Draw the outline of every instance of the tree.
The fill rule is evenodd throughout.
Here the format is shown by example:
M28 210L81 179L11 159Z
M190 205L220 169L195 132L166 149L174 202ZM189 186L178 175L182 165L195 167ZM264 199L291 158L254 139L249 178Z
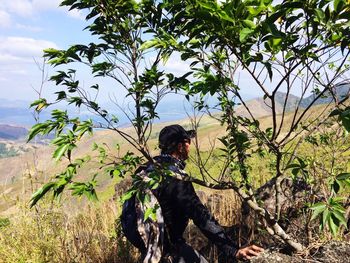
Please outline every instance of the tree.
M89 67L93 76L97 78L102 77L110 78L115 81L116 88L125 89L128 96L132 98L134 110L129 113L125 112L136 132L135 138L118 127L118 116L111 114L100 106L93 98L100 88L98 84L91 85L90 90L84 89L76 78L76 69L64 67L50 78L58 85L66 88L56 92L57 98L55 102L49 103L44 97L31 104L39 111L58 102L64 101L68 104L72 104L79 108L84 106L101 118L103 122L93 123L91 119L82 121L78 118L70 118L65 110L53 110L51 120L34 125L29 135L29 140L33 139L38 133L47 134L54 131L56 136L52 143L57 147L52 157L58 161L64 157L68 159L69 163L66 170L56 176L56 180L45 185L34 194L32 201L32 206L51 189L57 197L68 184L75 195L86 195L93 200L97 198L94 188L96 184L96 176L88 183L74 182L73 178L76 174L79 167L90 160L89 156L75 160L72 159L72 152L84 134L93 132L93 127L109 129L113 130L123 138L147 159L151 159L147 143L152 130L152 124L157 115L155 109L160 101L167 91L162 84L165 78L157 66L161 60L162 50L155 50L153 54L155 59L147 65L146 55L141 46L147 37L147 32L158 26L161 20L154 5L150 2L143 2L138 4L134 1L79 1L65 0L61 5L75 9L88 11L86 19L92 21L87 28L92 34L99 37L99 42L86 45L76 44L65 50L46 49L44 55L54 67L76 63ZM94 150L98 150L101 166L112 176L117 175L122 176L129 170L134 168L142 160L129 151L124 157L108 159L106 151L102 146L94 145Z
M222 168L218 175L210 174L199 153L197 163L203 179L192 177L188 179L203 186L215 189L233 189L259 216L268 232L299 251L303 249L302 244L290 236L280 225L282 214L282 183L284 179L300 176L310 183L307 162L300 152L301 145L319 131L320 127L340 121L346 130L350 130L348 96L338 96L339 87L347 83L350 32L348 27L350 12L348 1L309 0L305 1L240 0L228 1L202 0L170 1L107 1L65 0L62 4L81 10L88 10L87 19L94 19L88 28L93 35L99 36L100 43L92 43L88 46L75 45L67 50L45 50L50 63L56 66L77 62L88 65L95 76L110 77L127 90L134 101L134 114L130 118L137 135L135 139L116 127L117 120L92 100L74 78L75 71L71 69L59 72L51 78L58 84L66 86L68 91L57 91L57 101L64 100L79 107L85 105L103 118L105 122L100 127L115 130L147 159L152 160L147 144L159 101L166 93L182 90L188 99L199 97L195 107L211 114L212 108L221 110L219 120L228 133L219 140L222 144ZM54 157L58 160L65 156L70 162L66 171L35 193L32 200L32 206L49 190L53 190L55 195L59 195L68 184L75 194L94 196L95 177L90 183L73 182L78 167L87 160L72 161L71 154L78 140L87 132L93 132L93 122L69 118L66 112L54 111L51 120L33 127L29 139L40 133L48 133L55 130L56 138L53 142L57 147ZM256 198L249 162L258 155L264 156L273 167L271 175L275 191L275 203L273 211L261 204ZM321 215L323 225L328 225L332 232L336 233L340 225L346 224L345 211L336 195L341 192L331 187L332 193L326 203L315 203L313 219ZM249 76L249 86L261 92L271 113L271 126L263 127L242 97L242 92L248 87L242 86L239 76ZM111 174L122 176L128 171L132 171L141 160L131 151L116 161L107 162L105 149L95 146L100 152L101 162ZM160 71L159 63L175 54L181 54L181 59L190 63L191 71L182 76L176 76L171 72ZM342 169L339 174L333 174L335 184L349 186L349 174ZM311 109L324 97L331 98L325 106L315 113ZM147 58L147 51L156 54L154 62L148 67L140 61ZM204 102L207 94L217 97L218 103L213 107ZM38 110L49 105L44 99L32 103ZM236 110L239 103L246 109L246 117L237 114ZM299 94L300 98L293 101L293 94ZM92 90L100 88L94 84Z

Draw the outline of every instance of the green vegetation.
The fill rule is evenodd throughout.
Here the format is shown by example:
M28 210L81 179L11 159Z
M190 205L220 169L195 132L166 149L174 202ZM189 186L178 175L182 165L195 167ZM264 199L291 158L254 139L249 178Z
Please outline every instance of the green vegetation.
M85 196L91 200L97 200L98 173L104 173L114 177L124 178L133 173L138 164L147 160L152 161L151 141L154 121L158 118L157 107L162 98L174 92L184 93L187 100L194 101L196 115L191 120L191 125L199 131L202 126L199 117L201 112L221 111L212 117L217 120L224 129L215 141L209 141L207 149L201 150L200 141L196 140L193 164L199 175L190 179L203 187L220 190L232 189L254 211L265 231L281 240L293 250L302 251L305 247L305 236L295 236L284 228L284 197L283 182L302 180L306 185L305 189L316 189L310 196L306 195L304 200L311 209L306 210L302 228L308 227L316 217L320 219L322 233L331 233L334 237L341 236L347 221L346 207L349 184L348 167L343 163L348 151L345 145L343 149L333 137L337 136L346 142L350 128L350 109L347 97L337 97L337 88L348 82L350 43L349 25L350 21L350 4L343 0L286 0L282 1L262 0L243 0L219 2L215 0L155 1L150 0L140 1L64 0L61 5L87 13L88 31L99 38L95 43L74 45L66 50L47 49L45 53L48 63L56 67L57 71L51 78L57 85L56 100L49 102L43 97L31 104L38 112L59 102L74 105L79 108L83 106L100 116L103 122L95 124L90 120L72 119L66 111L53 110L51 119L33 126L29 135L29 140L38 134L55 133L53 158L58 162L66 160L66 168L35 192L31 200L31 206L35 206L47 193L53 193L53 197L59 197L66 189L76 196ZM104 77L113 80L117 89L124 89L130 99L131 112L125 112L132 126L127 132L119 126L118 117L102 108L93 98L101 88L96 84L84 90L76 78L76 63L87 66L95 78ZM87 134L92 134L95 125L112 131L123 139L124 145L112 150L109 145L91 143L95 156L76 157L78 142ZM263 94L265 104L270 110L270 116L260 120L241 98L247 88L259 90ZM168 71L162 64L179 55L189 66L189 71L183 75ZM267 180L273 187L273 203L265 204L257 196L258 187ZM97 163L99 172L92 171L82 181L78 179L79 170L89 163ZM301 94L300 100L291 108L287 100L294 94ZM208 95L217 98L217 105L208 105L205 99ZM248 116L240 116L236 111L239 104L245 108ZM327 105L315 107L321 99L328 96ZM250 78L249 85L240 81L240 75ZM306 105L299 104L308 94L312 94ZM310 147L323 155L310 154ZM281 91L285 93L284 97L279 96ZM152 182L151 187L158 182Z
M63 206L56 202L51 203L48 197L30 210L25 203L19 208L14 219L9 220L5 218L6 227L0 230L0 254L5 254L8 260L0 260L0 262L46 262L61 262L79 258L80 262L135 262L137 254L114 227L114 220L118 218L119 212L118 208L120 204L117 200L113 202L108 201L114 193L113 184L107 184L107 188L101 185L97 188L100 202L96 204L91 204L87 206L83 199L77 200L67 199L67 195L63 195L61 202ZM314 186L319 185L317 192L329 194L329 190L323 191L328 185L329 174L325 173L331 171L332 156L336 157L335 175L347 169L348 160L346 148L350 147L350 143L342 128L338 126L338 133L334 133L335 128L314 134L318 143L310 143L311 139L303 143L299 153L303 159L307 159L308 168L306 170L310 173L309 178L318 178L316 182L309 182ZM196 187L200 191L205 191L204 200L219 222L227 226L240 223L246 223L249 219L240 217L240 198L231 191L218 192L220 202L208 201L212 193L203 187ZM274 176L273 157L270 153L263 156L255 155L250 159L249 168L253 187L257 188ZM208 156L210 151L207 134L214 131L220 135L225 130L218 123L200 126L198 131L199 135L198 139L202 144L202 152L204 161ZM222 156L220 149L215 149L213 153L214 157L210 159L210 173L219 175ZM194 162L189 162L186 170L200 178L199 170ZM330 235L320 236L315 232L312 237L318 240L331 239ZM340 196L347 197L350 195L342 185ZM101 139L94 139L99 145L103 145L104 138L109 136L104 135ZM342 238L342 234L345 229L342 225L336 238ZM193 233L188 233L190 239L197 241ZM326 137L330 139L321 144L321 139ZM25 181L26 187L30 189L29 181ZM77 208L69 207L77 202ZM196 152L192 151L191 154L194 159ZM293 176L291 167L288 172ZM42 181L43 175L37 179ZM103 181L108 180L107 175ZM81 142L88 145L89 142ZM26 249L23 251L23 243ZM319 166L322 161L323 167ZM311 222L317 224L316 220ZM235 172L238 178L239 173ZM320 170L315 170L318 166ZM156 125L155 130L159 129Z
M10 226L10 222L9 218L0 218L0 228L7 227L9 224Z

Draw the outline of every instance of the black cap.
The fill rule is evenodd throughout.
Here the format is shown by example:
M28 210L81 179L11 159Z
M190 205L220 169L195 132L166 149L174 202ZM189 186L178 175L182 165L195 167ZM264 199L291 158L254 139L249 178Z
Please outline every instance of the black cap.
M196 134L195 130L190 130L186 131L183 127L177 124L173 125L170 125L165 127L160 131L159 138L159 148L163 151L167 151L171 148L187 139L189 139L194 138Z

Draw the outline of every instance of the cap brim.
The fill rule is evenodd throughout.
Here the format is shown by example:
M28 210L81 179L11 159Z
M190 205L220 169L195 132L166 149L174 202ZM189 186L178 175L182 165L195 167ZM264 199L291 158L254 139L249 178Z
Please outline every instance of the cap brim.
M196 135L196 131L194 130L190 130L186 131L186 132L189 137L190 138L194 138Z

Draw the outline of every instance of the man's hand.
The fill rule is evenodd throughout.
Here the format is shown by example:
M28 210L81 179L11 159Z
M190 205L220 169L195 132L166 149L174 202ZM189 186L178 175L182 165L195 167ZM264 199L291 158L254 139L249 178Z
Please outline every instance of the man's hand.
M252 245L244 248L240 248L237 253L236 256L237 259L241 259L248 260L258 255L262 252L264 251L264 249L255 245Z

